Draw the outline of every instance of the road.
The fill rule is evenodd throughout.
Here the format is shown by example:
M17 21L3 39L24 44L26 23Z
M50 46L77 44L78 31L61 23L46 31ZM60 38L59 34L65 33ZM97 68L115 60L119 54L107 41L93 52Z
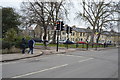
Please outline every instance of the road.
M11 62L3 63L2 68L2 74L3 78L117 78L118 76L118 50L116 49L107 49L109 50L95 51L82 51L70 52L65 54L61 54L47 55L42 56L29 59L27 59L16 61Z

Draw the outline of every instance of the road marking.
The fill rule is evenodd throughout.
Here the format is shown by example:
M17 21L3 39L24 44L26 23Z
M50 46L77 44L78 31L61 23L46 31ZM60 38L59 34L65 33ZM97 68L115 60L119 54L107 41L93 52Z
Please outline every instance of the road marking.
M70 55L62 54L58 54L56 55L66 56L77 57L82 57L84 56L80 56Z
M2 63L2 65L12 64L19 63L21 62L8 62L6 63Z
M88 59L87 59L79 61L77 62L82 62L87 61L95 58L90 58Z
M26 74L13 77L11 78L18 78L31 75L39 73L50 70L58 68L67 66L69 64L63 64L65 65L56 66L51 68L45 69L39 71L28 73Z

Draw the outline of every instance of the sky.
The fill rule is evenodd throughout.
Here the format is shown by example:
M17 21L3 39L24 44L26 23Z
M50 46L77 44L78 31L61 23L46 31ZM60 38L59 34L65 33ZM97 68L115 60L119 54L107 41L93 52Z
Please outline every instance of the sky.
M75 6L73 7L72 8L70 12L68 17L70 21L66 20L65 19L65 24L69 24L69 26L77 25L75 26L79 27L83 27L84 29L85 25L84 23L81 23L73 18L77 17L76 16L76 14L75 14L78 9L79 8ZM20 7L20 5L23 0L0 0L0 6L5 7L12 7L15 8L19 13ZM78 4L77 0L74 0L72 1L74 5L78 5ZM24 0L24 1L25 1L26 0ZM74 10L74 11L73 12L73 10Z
M76 13L79 9L80 11L80 5L79 5L78 0L71 0L74 5L71 9L69 14L68 17L70 21L66 20L65 19L65 24L69 24L67 25L71 26L75 25L77 27L82 28L86 28L89 26L87 25L82 21L79 20L79 21L75 19L76 15ZM20 10L20 5L22 1L26 1L27 3L27 0L0 0L0 6L5 7L11 7L15 8L18 13ZM112 0L115 1L120 1L118 0ZM33 0L28 0L31 1ZM42 1L44 0L40 0ZM50 1L52 0L50 0L48 0ZM105 0L107 1L109 0ZM78 4L79 6L78 8ZM53 0L54 1L56 0ZM57 1L58 1L59 0L57 0Z

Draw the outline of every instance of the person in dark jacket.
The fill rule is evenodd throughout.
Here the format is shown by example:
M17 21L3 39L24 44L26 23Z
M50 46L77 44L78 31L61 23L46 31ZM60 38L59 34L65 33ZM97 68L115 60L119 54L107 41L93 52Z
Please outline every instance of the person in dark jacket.
M28 41L28 45L29 49L28 53L30 53L30 51L32 55L33 54L33 50L35 42L32 38L31 40Z
M21 46L22 50L22 53L25 54L26 42L25 38L22 38L22 42Z

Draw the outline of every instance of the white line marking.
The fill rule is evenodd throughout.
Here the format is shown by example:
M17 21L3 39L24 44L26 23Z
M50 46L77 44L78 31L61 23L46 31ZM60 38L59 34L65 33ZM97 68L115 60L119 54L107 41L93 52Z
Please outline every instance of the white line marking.
M82 62L87 61L95 58L90 58L88 59L87 59L79 61L77 62Z
M6 63L2 63L2 65L12 64L19 63L21 62L8 62Z
M56 55L66 56L77 57L82 57L84 56L80 56L70 55L62 54L58 54Z
M11 78L18 78L31 75L39 73L50 70L62 67L69 65L67 64L63 64L65 65L56 66L51 68L45 69L39 71L28 73L26 74L13 77Z

